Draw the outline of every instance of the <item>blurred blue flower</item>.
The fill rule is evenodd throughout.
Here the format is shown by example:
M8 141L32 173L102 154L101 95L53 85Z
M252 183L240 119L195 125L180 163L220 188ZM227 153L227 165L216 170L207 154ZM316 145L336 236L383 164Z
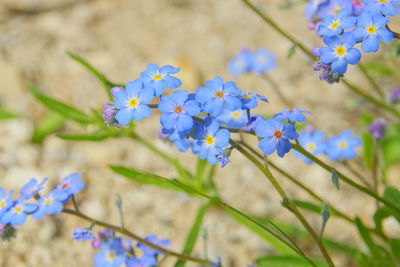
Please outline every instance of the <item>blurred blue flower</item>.
M29 199L31 198L41 190L44 188L44 184L45 184L48 178L44 178L41 183L37 183L39 182L35 179L33 177L29 182L24 185L20 190L20 197L23 199Z
M324 153L326 148L326 145L324 141L325 137L324 133L318 130L315 131L302 133L298 139L301 146L302 147L310 153L315 156L319 154ZM312 161L297 151L295 151L295 155L301 158L307 163L311 165Z
M236 77L243 73L251 71L252 57L253 56L251 52L250 51L246 49L241 49L238 54L228 62L228 70L232 76Z
M351 130L346 130L336 136L330 138L327 143L326 149L326 153L329 157L331 159L335 161L342 159L348 160L357 157L356 148L361 145L361 138L353 136Z
M329 37L338 35L343 31L351 28L355 25L357 20L355 16L350 16L352 12L352 8L345 8L347 9L343 9L335 16L328 16L323 19L322 23L320 23L317 32L318 35L325 36Z
M395 16L400 13L399 12L400 10L398 6L400 4L400 0L361 0L366 4L363 10L371 12L375 14L379 14L382 13L387 16Z
M267 72L275 68L276 66L276 62L275 55L264 48L261 48L253 53L252 58L251 71L252 71L260 75L263 75Z
M69 197L69 195L66 191L58 189L55 189L50 192L45 196L40 198L38 202L38 208L32 216L33 217L37 220L41 219L44 215L56 214L61 212L63 210L63 206L62 202L66 201Z
M122 265L125 261L126 257L124 251L122 250L121 243L121 239L119 238L110 238L106 241L108 242L101 243L100 248L100 252L96 253L94 257L94 263L95 267L118 267Z
M248 120L247 111L245 110L239 109L237 110L231 111L225 110L223 113L216 117L216 120L221 124L225 124L228 128L232 128L239 129L243 127L247 124Z
M72 194L76 194L81 191L84 187L85 185L83 181L81 179L82 175L81 174L73 173L65 177L57 187L57 188L66 192L70 195Z
M87 228L85 228L75 227L73 234L72 239L76 241L80 241L93 240L94 238L94 237L91 230Z
M265 97L261 95L253 93L247 92L245 92L241 94L242 108L243 109L252 109L257 107L258 105L257 99L258 100L259 100L269 103L268 99Z
M38 207L36 204L30 203L24 203L23 200L18 200L13 202L13 204L9 209L5 211L0 219L0 223L5 224L18 225L22 225L26 222L27 216L27 214L30 214L36 211Z
M158 239L157 235L150 235L150 236L143 238L147 241L151 243L160 247L162 247L169 246L171 242L167 239ZM137 247L141 249L145 255L154 256L155 256L161 253L157 250L149 247L142 243L138 243L137 246Z
M295 108L291 109L286 109L281 112L274 115L274 118L278 120L288 120L288 121L293 123L296 122L305 122L306 120L304 113L308 114L312 114L310 111L298 109L299 108Z

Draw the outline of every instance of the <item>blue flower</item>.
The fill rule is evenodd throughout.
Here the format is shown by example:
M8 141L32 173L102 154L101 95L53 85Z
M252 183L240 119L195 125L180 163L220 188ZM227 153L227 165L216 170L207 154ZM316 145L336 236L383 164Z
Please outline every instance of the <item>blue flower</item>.
M251 71L252 71L260 75L262 75L276 67L276 62L275 55L270 52L266 49L265 48L261 48L253 53L252 58Z
M248 120L247 110L238 109L238 110L231 111L225 110L223 113L216 117L216 119L220 124L224 124L225 125L229 128L234 128L239 129L243 127L247 124Z
M352 3L348 0L330 0L329 3L329 4L322 6L318 12L318 16L321 18L323 18L327 16L335 16L343 9L352 9Z
M151 101L154 95L151 89L143 86L142 80L135 80L130 82L126 86L126 90L116 93L116 100L113 105L118 109L118 111L115 116L115 117L119 124L123 125L127 125L132 119L139 121L148 117L152 114L150 107L145 105Z
M30 203L24 203L23 200L16 200L18 201L14 201L13 205L4 213L0 219L0 223L6 224L17 225L23 225L25 222L27 218L27 214L30 214L36 211L38 207L36 204Z
M13 202L12 197L13 191L12 190L7 193L6 192L3 188L0 187L0 219L2 215L5 212L13 205L14 201Z
M182 83L179 79L169 74L176 74L181 69L168 65L166 65L160 68L155 64L148 64L147 69L141 73L141 77L146 87L151 87L154 91L154 96L160 96L163 92L165 88L174 89L180 87Z
M116 267L120 266L125 262L126 258L126 257L122 248L121 243L121 239L119 238L109 238L106 242L101 244L100 247L100 252L96 253L94 259L94 263L95 267Z
M373 13L378 14L382 13L387 16L395 16L399 14L400 8L396 5L400 4L400 0L361 0L366 4L364 8L365 11L369 11Z
M41 183L37 183L39 182L35 179L33 177L31 180L20 189L20 197L23 199L29 199L31 198L41 190L44 188L44 184L45 184L48 178L44 178Z
M313 155L317 155L321 153L325 152L326 146L327 145L323 142L325 137L324 133L318 130L315 131L302 133L299 138L299 142L302 147ZM313 162L312 161L297 151L295 151L295 155L298 157L302 158L305 162L309 164Z
M314 15L319 11L321 7L327 4L327 0L310 0L305 7L305 12L306 18L310 20L313 19Z
M232 81L225 83L220 76L216 76L214 80L206 81L206 87L201 87L197 89L195 99L203 105L203 110L208 113L214 116L218 116L222 113L224 109L230 110L234 110L238 109L243 105L238 97L241 93L240 89L236 87L236 84Z
M65 177L57 187L57 188L66 192L70 195L72 194L76 194L81 191L84 187L85 185L83 181L81 181L82 174L73 173Z
M222 153L224 148L228 146L230 137L230 132L226 129L220 129L217 121L211 117L207 117L205 120L204 126L197 128L194 135L197 140L200 140L194 145L193 150L199 154L200 159L207 159L211 164L215 164L219 161L216 157L217 153Z
M352 47L357 43L355 39L351 33L344 33L341 38L336 36L330 37L325 37L323 40L327 47L320 47L320 58L323 63L327 64L332 63L331 68L333 72L344 73L346 72L348 63L355 65L354 64L358 63L361 57L361 52L357 49Z
M192 116L197 115L200 111L199 105L196 101L192 100L188 100L188 95L187 91L183 90L177 90L170 96L161 95L161 101L158 106L159 110L164 113L160 116L160 121L164 128L169 129L176 127L177 131L184 131L193 128L193 121Z
M162 134L167 136L168 140L172 141L175 146L177 147L180 152L186 152L189 148L193 146L194 142L194 140L188 135L191 133L191 129L181 132L177 131L176 128L168 129L163 128L161 131Z
M357 20L356 17L350 16L352 10L349 8L345 8L347 9L343 9L335 16L329 16L325 17L320 25L319 25L317 33L318 35L325 36L329 37L338 35L343 31L352 28L355 24Z
M87 228L83 228L75 227L72 238L73 240L78 241L93 240L94 238L94 237L91 230Z
M145 254L140 258L132 257L126 260L125 265L126 263L126 267L149 267L156 266L157 262L154 256Z
M63 205L62 202L66 201L69 197L69 195L65 190L55 189L47 194L46 196L40 198L38 204L38 208L32 216L33 217L37 220L41 219L44 215L48 215L60 213L63 209Z
M353 136L351 130L346 130L336 136L332 137L328 140L326 149L326 153L332 160L336 161L340 159L344 159L347 160L357 157L356 148L361 145L361 138Z
M258 101L258 99L267 103L269 103L268 99L265 97L258 94L247 92L245 92L241 94L242 108L243 109L252 109L257 107L258 105L257 99Z
M313 114L310 111L298 109L299 108L295 108L293 109L286 109L281 112L276 114L274 117L275 119L280 120L287 120L293 123L296 122L305 122L306 120L306 118L303 113L309 114Z
M379 49L379 42L380 40L385 43L390 43L393 38L393 33L386 28L386 26L389 20L388 18L378 14L373 15L365 11L358 19L357 24L357 28L351 32L358 41L362 41L361 47L363 51L368 53L373 52L377 52Z
M297 139L298 135L293 125L289 124L284 124L283 121L272 118L273 119L263 120L257 123L255 131L258 137L263 138L259 143L259 147L265 155L270 155L276 150L279 157L283 157L286 153L290 151L291 147L290 139Z
M252 53L248 50L246 49L242 49L235 57L228 62L228 70L232 76L236 77L245 72L249 72L251 70L252 58Z
M151 243L160 247L162 247L169 246L171 242L167 239L158 239L157 235L150 235L150 236L143 238L147 241ZM145 255L154 256L155 256L161 253L157 250L149 247L142 243L138 243L137 246L137 247L141 249Z
M255 131L256 126L259 121L263 120L263 117L260 115L252 115L250 118L250 119L245 127L243 127L244 130L251 131Z

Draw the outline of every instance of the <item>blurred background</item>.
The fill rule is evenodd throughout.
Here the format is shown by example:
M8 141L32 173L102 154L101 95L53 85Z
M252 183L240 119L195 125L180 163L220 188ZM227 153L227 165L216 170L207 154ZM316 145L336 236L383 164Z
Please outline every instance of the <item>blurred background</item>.
M118 212L114 205L115 194L122 194L127 227L141 236L153 234L172 240L171 248L180 251L202 201L183 194L133 183L111 172L107 165L114 164L129 166L171 178L176 174L174 169L140 145L127 139L112 139L101 142L74 142L62 140L53 134L39 144L32 144L31 139L34 126L49 112L35 101L26 86L29 81L52 97L89 112L93 109L101 109L107 97L100 83L81 66L67 56L68 51L82 56L114 82L125 83L138 77L148 63L169 64L183 68L177 76L183 81L183 88L192 91L217 75L236 82L239 88L267 96L271 102L259 110L265 114L276 113L286 107L272 90L271 85L258 75L248 73L235 79L227 72L226 63L242 48L256 49L265 48L277 55L277 68L268 74L295 106L313 112L311 119L314 125L328 135L334 135L347 128L360 132L358 126L360 109L368 106L352 96L342 84L331 85L320 81L312 69L313 62L297 50L291 58L287 56L292 45L276 33L239 0L54 0L1 0L0 9L0 105L18 114L21 118L0 122L0 168L1 186L8 189L16 189L32 178L48 177L52 185L71 172L83 173L87 187L78 197L82 210L97 218L118 224ZM87 223L69 216L46 216L40 223L30 218L26 225L20 227L17 239L0 244L0 266L91 266L93 250L88 242L78 243L70 240L74 226L88 227ZM233 153L230 164L222 170L218 167L216 181L224 200L238 208L263 217L272 217L284 222L295 222L293 215L281 206L279 196L257 169L237 153ZM215 261L220 256L225 266L246 266L256 258L274 251L268 243L218 210L211 209L206 216L202 231L207 231L208 239L199 238L193 255L205 258L205 241L209 258ZM291 153L283 159L272 156L273 161L311 187L346 214L360 216L368 226L375 202L343 185L338 192L331 182L330 174L315 166L308 167ZM321 41L308 29L303 10L304 4L299 2L289 9L283 7L285 0L257 1L280 25L310 47L321 45ZM157 138L159 128L158 117L153 116L138 124L137 133L145 137L163 151L179 157L185 165L194 167L197 158L189 153L184 154ZM326 229L326 236L350 244L357 244L358 238L354 228L337 219L330 219ZM347 77L364 89L369 90L366 82L354 67L350 67ZM305 195L284 179L278 176L290 196L301 198ZM311 224L318 230L321 222L320 216L305 212ZM399 226L388 219L384 226L392 233L400 233ZM72 122L63 127L62 132L76 132L80 129ZM390 79L380 78L380 82L385 88L396 86ZM169 259L163 266L172 266L175 260ZM361 159L350 162L357 168ZM299 244L307 250L313 244ZM346 264L344 259L336 257L339 262ZM319 251L310 251L317 256Z

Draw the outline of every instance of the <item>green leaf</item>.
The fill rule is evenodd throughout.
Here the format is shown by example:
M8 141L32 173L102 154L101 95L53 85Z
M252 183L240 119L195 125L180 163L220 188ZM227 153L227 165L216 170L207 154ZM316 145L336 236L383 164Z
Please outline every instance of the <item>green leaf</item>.
M111 99L111 95L110 90L112 87L118 86L122 87L125 85L116 84L110 81L92 65L84 59L81 57L71 52L68 52L68 56L80 64L96 77L99 82L103 85L105 91L110 99Z
M386 186L384 192L384 199L385 199L397 206L400 206L400 191L394 187L390 186ZM388 207L389 210L394 217L400 222L400 214L394 210Z
M35 126L33 132L31 139L31 142L36 143L42 143L47 136L61 129L63 126L65 122L65 118L59 114L57 113L50 113L39 121Z
M393 215L393 213L391 209L385 206L378 208L375 212L373 217L374 219L375 224L375 228L379 231L382 232L382 224L383 220Z
M99 131L99 132L91 134L58 134L58 137L65 140L78 141L101 141L111 136L110 132L103 131Z
M2 107L0 107L0 120L6 120L11 119L18 118L18 115L14 114L14 113Z
M396 259L396 260L400 261L400 239L391 239L390 238L389 243L392 253L391 253Z
M374 146L375 144L374 139L370 133L366 132L362 133L363 152L363 156L365 164L369 169L372 169L373 167L374 153Z
M339 189L339 177L336 170L334 168L332 171L332 181L335 186L338 191Z
M295 53L296 51L297 45L292 45L289 49L287 54L287 58L291 58Z
M194 247L199 235L201 226L205 215L208 210L214 203L213 201L209 201L209 202L202 206L199 209L193 225L186 240L182 253L182 254L189 255L192 253ZM185 265L185 261L181 259L180 259L176 262L175 267L182 267Z
M381 143L383 156L384 166L385 170L393 164L400 161L400 136L398 137L384 138Z
M255 262L258 267L309 267L311 263L309 263L300 257L292 255L269 255L258 258ZM323 267L328 266L325 262L318 260L313 260L314 263L319 267Z
M139 182L139 183L143 184L159 186L160 187L188 193L193 193L189 191L182 186L178 184L174 180L163 177L153 174L145 172L132 168L128 168L120 166L111 165L110 167L114 172L123 176L133 181Z
M30 84L28 86L30 90L34 97L48 108L53 111L58 113L66 118L76 121L83 124L89 124L93 119L83 112L73 107L54 99L47 96L38 90L34 85Z
M298 207L308 210L315 213L321 213L321 207L312 203L304 201L298 200L292 200L294 204Z

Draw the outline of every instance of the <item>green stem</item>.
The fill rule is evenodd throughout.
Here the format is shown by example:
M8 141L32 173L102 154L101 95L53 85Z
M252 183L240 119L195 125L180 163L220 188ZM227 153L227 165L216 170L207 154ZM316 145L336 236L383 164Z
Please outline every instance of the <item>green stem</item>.
M121 227L97 220L79 212L80 211L64 208L62 212L68 214L73 215L82 219L103 227L113 230L119 233L129 237L143 244L159 251L167 255L173 256L184 260L193 262L201 264L211 264L211 261L197 258L175 252L171 250L156 245Z
M383 203L387 206L398 212L400 212L400 208L368 189L356 183L349 178L338 170L336 170L337 173L340 179L349 185L370 196ZM292 147L299 152L320 166L326 170L331 173L335 169L322 161L317 158L306 150L300 146L296 144L292 144Z
M299 41L287 32L285 31L276 23L264 12L263 12L248 0L242 0L245 4L257 14L268 24L283 36L295 45L301 50L309 57L312 59L315 59L310 50L306 47ZM395 108L383 101L377 99L369 95L353 84L348 81L344 78L341 78L342 82L352 91L357 94L374 104L389 112L393 114L400 119L400 112Z
M310 188L300 182L295 178L291 175L279 167L275 164L273 162L269 161L269 165L275 170L285 177L308 193L311 197L318 201L321 205L325 201L319 196ZM330 208L334 213L338 217L354 225L355 221L355 220L340 211L336 208L330 204ZM263 157L260 153L256 151L246 143L239 143L242 145L261 160ZM384 240L387 240L387 237L375 229L371 228L367 228L369 231L377 235Z
M385 94L383 90L375 80L368 72L366 67L360 62L357 65L358 67L367 79L375 91L380 97L381 99L385 99Z
M240 145L236 143L236 149L244 156L249 160L265 175L282 198L283 202L290 211L292 211L304 227L309 233L319 248L328 265L332 267L335 266L329 254L321 240L318 235L311 226L305 219L301 213L288 197L283 189L275 178L269 170L267 166L265 166L252 155L248 152Z

